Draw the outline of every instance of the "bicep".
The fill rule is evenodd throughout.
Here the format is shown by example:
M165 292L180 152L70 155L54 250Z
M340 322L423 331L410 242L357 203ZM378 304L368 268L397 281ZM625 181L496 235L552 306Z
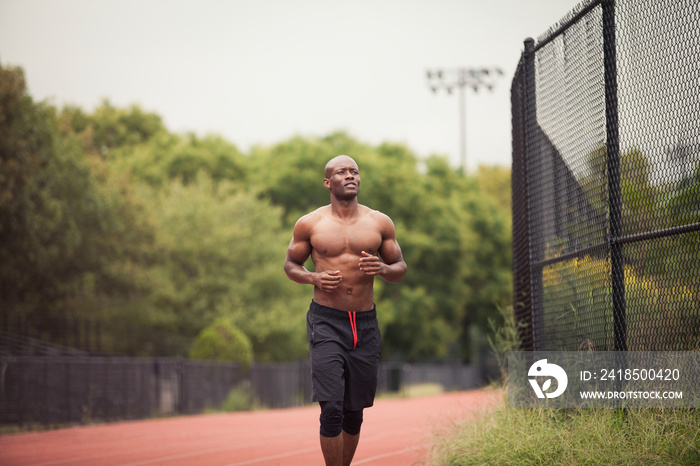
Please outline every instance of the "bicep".
M295 225L292 239L290 242L287 252L287 260L303 265L311 254L312 248L310 240L310 235L308 229L301 220Z
M392 264L403 260L401 249L396 238L395 226L389 217L384 217L382 224L382 244L379 249L379 253L383 261L388 264Z
M398 262L403 261L402 252L398 243L395 238L391 240L385 240L380 248L379 253L383 261L387 264L393 264Z
M287 260L302 265L304 264L310 255L312 250L310 242L306 241L302 241L292 238L289 246L287 252Z

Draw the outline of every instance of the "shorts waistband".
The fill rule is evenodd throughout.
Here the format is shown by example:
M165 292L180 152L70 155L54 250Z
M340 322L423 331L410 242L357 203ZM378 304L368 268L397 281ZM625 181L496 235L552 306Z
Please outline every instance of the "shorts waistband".
M321 305L312 300L310 305L309 312L329 319L340 320L347 323L348 317L348 311L341 310ZM361 321L376 319L376 305L373 309L366 311L352 311L356 320Z

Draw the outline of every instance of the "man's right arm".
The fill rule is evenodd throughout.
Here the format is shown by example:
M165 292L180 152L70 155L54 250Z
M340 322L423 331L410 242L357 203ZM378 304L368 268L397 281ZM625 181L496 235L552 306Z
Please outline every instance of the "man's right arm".
M313 273L307 270L303 265L311 254L312 248L310 240L310 225L306 216L299 219L294 226L293 236L288 249L284 267L285 272L290 279L301 284L314 284L313 277Z

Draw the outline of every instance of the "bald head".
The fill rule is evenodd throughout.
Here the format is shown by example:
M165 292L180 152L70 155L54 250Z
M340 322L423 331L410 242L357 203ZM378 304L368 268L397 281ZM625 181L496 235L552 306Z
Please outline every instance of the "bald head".
M325 167L325 178L329 178L333 172L334 168L338 166L349 166L354 165L355 168L359 168L358 167L357 163L350 157L346 155L340 155L335 157L328 162Z

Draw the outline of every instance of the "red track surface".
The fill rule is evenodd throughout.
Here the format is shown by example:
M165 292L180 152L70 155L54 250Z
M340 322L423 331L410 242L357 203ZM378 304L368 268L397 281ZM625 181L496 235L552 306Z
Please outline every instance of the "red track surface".
M318 436L318 405L301 408L193 416L71 428L38 433L25 433L0 436L0 465L130 465L270 465L323 465ZM430 446L437 430L454 420L472 416L497 401L498 396L494 391L477 390L421 398L377 400L374 407L365 410L361 439L353 465L409 465L426 463Z

